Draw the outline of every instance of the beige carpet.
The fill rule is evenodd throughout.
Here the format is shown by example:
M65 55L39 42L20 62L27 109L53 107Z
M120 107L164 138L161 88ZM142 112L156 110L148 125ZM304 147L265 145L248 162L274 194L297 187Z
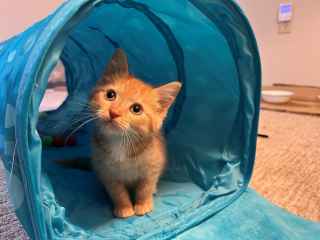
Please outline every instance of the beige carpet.
M320 117L268 111L262 111L260 125L260 133L270 135L269 139L260 138L258 141L257 154L253 179L251 183L251 186L272 202L304 218L316 221L320 221Z

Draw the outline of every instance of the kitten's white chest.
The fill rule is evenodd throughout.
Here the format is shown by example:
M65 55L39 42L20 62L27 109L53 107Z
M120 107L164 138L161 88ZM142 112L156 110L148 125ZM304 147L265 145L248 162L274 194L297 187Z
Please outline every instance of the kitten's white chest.
M130 183L139 179L142 173L144 172L143 167L140 163L140 158L138 157L130 158L127 154L127 150L122 146L115 144L111 146L111 147L109 156L106 156L106 158L104 162L104 166L109 174L111 174L113 177L126 182Z
M126 161L128 157L127 157L125 149L124 149L120 146L113 146L111 150L110 157L113 163L114 162L120 162L118 163L124 162Z

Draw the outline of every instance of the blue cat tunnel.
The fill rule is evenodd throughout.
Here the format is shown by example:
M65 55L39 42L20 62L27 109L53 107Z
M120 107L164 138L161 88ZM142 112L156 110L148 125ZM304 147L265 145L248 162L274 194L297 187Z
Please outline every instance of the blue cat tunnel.
M320 232L319 224L306 221L277 208L248 188L254 162L259 110L261 73L259 56L254 35L244 14L233 1L223 0L68 0L53 13L24 32L0 45L0 150L10 185L9 190L17 215L31 239L129 239L251 239L318 239ZM76 135L78 143L76 147L46 148L42 146L40 135L57 135L73 130L75 121L83 115L83 105L74 103L85 103L114 51L119 46L128 54L130 72L151 84L156 85L177 80L182 82L183 88L170 112L165 124L169 164L155 196L155 210L143 217L133 217L125 220L113 218L111 204L101 184L92 172L63 168L53 162L57 159L87 156L90 151L90 126L83 127ZM58 109L39 115L39 106L46 90L49 76L60 58L65 67L68 97Z

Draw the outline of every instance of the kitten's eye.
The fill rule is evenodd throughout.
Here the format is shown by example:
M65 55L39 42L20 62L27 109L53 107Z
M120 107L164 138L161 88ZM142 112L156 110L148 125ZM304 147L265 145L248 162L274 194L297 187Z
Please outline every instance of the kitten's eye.
M131 112L137 115L138 115L142 114L143 110L142 106L140 104L136 103L134 104L130 107Z
M108 90L106 94L106 98L111 101L114 101L116 99L116 95L117 96L115 91L111 89L109 90Z

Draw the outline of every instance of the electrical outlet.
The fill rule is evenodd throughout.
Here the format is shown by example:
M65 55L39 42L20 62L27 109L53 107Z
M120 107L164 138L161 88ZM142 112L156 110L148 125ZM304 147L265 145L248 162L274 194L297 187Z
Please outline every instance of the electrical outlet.
M278 33L281 34L286 34L291 33L291 24L292 26L291 22L280 22L282 23L278 23Z

